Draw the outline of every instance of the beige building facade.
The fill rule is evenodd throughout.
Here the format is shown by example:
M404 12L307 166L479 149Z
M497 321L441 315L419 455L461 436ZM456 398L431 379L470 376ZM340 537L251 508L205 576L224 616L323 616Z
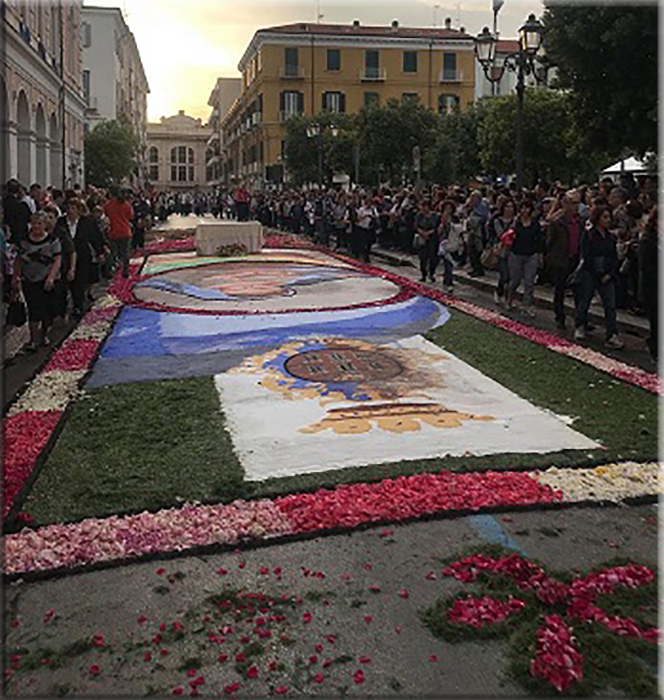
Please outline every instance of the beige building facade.
M57 3L6 0L2 5L2 72L0 78L0 176L4 182L12 176L27 186L35 182L62 188L84 183L84 141L85 103L82 84L80 27L82 0L67 0Z
M224 165L223 161L224 145L222 125L225 116L241 93L241 78L218 78L208 100L208 104L212 109L208 125L213 130L208 143L206 166L206 178L208 185L214 187L223 183Z
M147 179L147 98L149 86L135 38L126 23L120 9L116 7L99 7L86 5L81 12L82 80L86 104L86 117L88 128L93 129L99 122L124 118L130 123L139 143L138 168L135 179L138 185Z
M300 23L258 30L237 66L242 76L242 92L222 122L227 182L243 181L252 186L260 186L282 167L284 124L291 116L304 115L311 117L323 111L355 113L371 103L383 104L390 99L418 99L424 105L437 112L447 112L458 106L463 109L473 101L475 89L474 40L462 29L453 29L450 22L445 28L402 28L396 20L391 26L363 26L357 21L349 25L314 24Z
M200 118L194 118L185 114L181 109L176 116L162 117L159 123L149 122L147 126L147 180L156 191L178 191L182 192L207 189L206 168L208 145L212 130L209 126L203 125Z

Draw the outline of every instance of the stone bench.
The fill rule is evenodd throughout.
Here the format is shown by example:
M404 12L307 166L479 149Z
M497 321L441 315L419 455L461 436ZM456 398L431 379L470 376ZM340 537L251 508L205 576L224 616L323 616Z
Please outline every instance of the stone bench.
M255 221L246 222L228 221L201 222L196 228L195 241L196 252L198 256L214 256L221 247L236 244L242 244L246 249L248 253L258 252L262 249L263 241L263 228L261 224Z

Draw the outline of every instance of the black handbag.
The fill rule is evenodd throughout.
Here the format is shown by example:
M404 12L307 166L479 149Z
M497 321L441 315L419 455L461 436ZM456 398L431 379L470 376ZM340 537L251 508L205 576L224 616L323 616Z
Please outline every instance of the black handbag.
M27 322L27 314L25 305L23 301L17 299L11 302L8 307L6 319L6 323L8 326L21 327Z

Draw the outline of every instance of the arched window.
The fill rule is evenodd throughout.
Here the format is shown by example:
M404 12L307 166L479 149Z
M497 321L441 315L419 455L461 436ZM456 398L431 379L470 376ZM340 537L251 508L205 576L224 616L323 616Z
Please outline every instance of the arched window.
M179 146L171 149L171 181L185 182L194 180L194 149L183 146Z
M148 151L149 171L149 179L152 181L159 181L159 154L158 150L155 146L151 146Z
M459 106L459 96L452 94L440 94L438 101L438 110L439 114L450 114L454 112Z

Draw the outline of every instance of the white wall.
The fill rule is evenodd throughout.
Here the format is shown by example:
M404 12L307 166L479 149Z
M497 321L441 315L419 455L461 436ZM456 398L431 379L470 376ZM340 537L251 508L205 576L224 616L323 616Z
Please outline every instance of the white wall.
M116 84L119 79L119 62L115 52L115 32L121 31L114 16L106 13L100 13L83 8L82 15L82 21L87 22L91 25L91 46L83 49L83 70L90 70L90 107L96 97L99 116L104 120L111 120L116 118Z

